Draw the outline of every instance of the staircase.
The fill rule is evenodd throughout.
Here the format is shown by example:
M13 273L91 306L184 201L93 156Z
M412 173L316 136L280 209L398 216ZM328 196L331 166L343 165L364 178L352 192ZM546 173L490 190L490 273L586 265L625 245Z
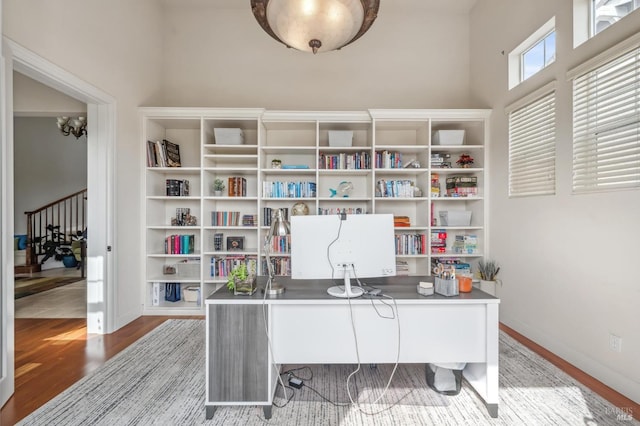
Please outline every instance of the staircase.
M25 212L27 223L27 237L26 260L25 265L15 265L15 274L38 272L42 269L38 258L45 254L45 243L52 240L57 244L71 246L72 237L82 233L86 230L86 215L87 189L84 189L29 212ZM51 232L52 228L56 232Z

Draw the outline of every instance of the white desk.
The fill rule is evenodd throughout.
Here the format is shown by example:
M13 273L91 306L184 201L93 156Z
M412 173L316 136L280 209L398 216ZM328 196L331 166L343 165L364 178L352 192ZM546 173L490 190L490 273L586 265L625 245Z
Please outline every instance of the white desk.
M263 405L266 418L270 417L278 372L268 367L277 364L349 364L357 362L348 300L333 298L325 293L331 285L329 280L295 280L277 278L287 289L283 295L266 299L263 307L263 294L259 291L252 296L234 296L224 288L212 294L206 301L207 333L207 367L206 416L211 419L217 405ZM383 279L366 279L367 283L382 289L384 294L394 297L398 307L401 331L400 363L436 363L465 362L464 376L482 399L492 417L498 416L498 299L478 290L452 297L436 295L425 297L418 294L415 286L418 281L431 280L431 277L392 277ZM394 363L397 356L397 321L380 318L372 307L369 297L351 299L361 362L373 364ZM273 355L269 352L263 318L263 309L266 314Z

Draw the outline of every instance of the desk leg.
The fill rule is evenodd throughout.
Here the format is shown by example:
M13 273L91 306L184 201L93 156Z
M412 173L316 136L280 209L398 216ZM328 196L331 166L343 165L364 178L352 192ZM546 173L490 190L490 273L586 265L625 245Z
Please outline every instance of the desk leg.
M264 405L263 407L263 411L264 415L267 420L271 419L272 415L272 404L268 404L270 405Z
M210 406L208 405L204 408L206 408L206 419L208 420L212 419L217 407L215 406Z
M492 418L498 418L498 404L493 404L485 403L486 407L489 414Z

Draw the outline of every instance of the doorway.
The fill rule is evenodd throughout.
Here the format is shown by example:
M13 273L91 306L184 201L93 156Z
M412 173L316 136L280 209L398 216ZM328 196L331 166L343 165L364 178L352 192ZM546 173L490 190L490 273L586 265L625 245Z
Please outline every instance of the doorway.
M87 106L14 71L13 93L14 97L14 230L17 243L14 247L14 296L15 318L86 318L87 299L85 269L82 260L82 244L86 244L87 186L87 139L84 134L76 138L73 134L65 135L56 126L58 116L85 117ZM26 259L31 252L37 254L35 259ZM29 237L34 242L27 248Z
M112 250L115 218L114 199L115 176L114 163L115 141L115 99L105 93L14 42L4 37L2 55L2 89L0 93L4 123L1 136L3 148L1 155L0 205L2 212L1 233L4 237L3 245L5 249L12 246L14 232L13 195L13 70L20 73L79 101L87 104L88 137L87 142L87 190L93 196L89 205L87 228L92 230L91 243L87 248L87 333L104 334L114 331L116 327L114 305L115 294L114 281L115 261ZM3 255L2 268L6 277L2 284L1 326L4 331L0 344L2 364L2 375L0 379L0 406L4 403L14 391L14 282L12 273L8 273L13 267L13 262Z

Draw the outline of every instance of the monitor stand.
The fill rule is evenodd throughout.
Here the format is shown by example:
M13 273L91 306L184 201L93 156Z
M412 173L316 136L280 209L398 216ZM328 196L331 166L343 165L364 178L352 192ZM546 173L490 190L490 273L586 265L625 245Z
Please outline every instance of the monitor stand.
M364 294L364 290L360 287L352 287L350 281L350 275L349 270L347 265L344 265L344 286L334 286L330 287L327 291L328 294L334 297L341 298L353 298L362 296Z

